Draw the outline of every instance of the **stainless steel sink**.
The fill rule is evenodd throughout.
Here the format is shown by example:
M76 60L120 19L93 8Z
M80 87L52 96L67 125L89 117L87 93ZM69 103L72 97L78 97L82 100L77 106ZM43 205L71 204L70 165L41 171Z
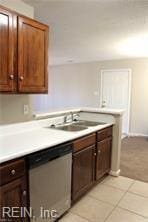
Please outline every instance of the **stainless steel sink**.
M87 129L89 128L87 127L91 127L105 124L107 123L101 122L90 121L84 120L77 120L79 121L72 122L68 124L62 125L52 125L48 127L45 128L51 128L59 130L68 131L81 131Z
M89 127L84 126L74 125L75 124L72 124L68 125L56 126L55 129L57 129L67 131L79 131L87 129Z
M73 125L82 126L83 126L91 127L105 124L107 123L101 122L90 121L84 120L79 120L74 123L73 124Z

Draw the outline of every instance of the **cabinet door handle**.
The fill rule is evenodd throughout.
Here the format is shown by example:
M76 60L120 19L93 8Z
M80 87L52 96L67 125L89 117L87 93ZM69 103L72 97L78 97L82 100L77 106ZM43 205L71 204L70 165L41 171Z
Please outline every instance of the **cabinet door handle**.
M9 75L10 80L14 80L14 75L10 74L12 75Z
M102 153L100 152L102 151L98 150L98 154Z
M25 189L23 192L23 196L26 196L27 195L27 191Z
M13 169L12 171L11 169L11 174L14 175L15 175L16 171Z
M25 79L23 78L25 77L21 76L19 77L20 81L23 81Z
M96 156L96 153L94 153L94 156Z

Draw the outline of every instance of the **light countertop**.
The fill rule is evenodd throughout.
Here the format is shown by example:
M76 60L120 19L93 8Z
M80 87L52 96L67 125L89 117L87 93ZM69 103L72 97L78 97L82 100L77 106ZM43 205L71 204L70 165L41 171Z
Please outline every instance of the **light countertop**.
M3 127L3 131L1 126L0 128L1 135L0 138L0 163L1 163L20 157L30 154L37 151L52 147L59 144L73 140L104 128L113 124L106 124L93 127L89 127L89 128L81 131L73 132L68 132L60 130L52 129L48 128L40 127L36 125L36 121L29 122L31 123L14 124L15 126L10 125L11 131L12 132L8 132L8 127ZM14 129L13 133L12 131L13 127Z
M78 112L83 111L85 112L107 114L115 116L118 115L122 116L124 110L119 110L91 108L87 108L70 109L54 111L49 113L40 114L36 114L36 118L46 118L44 119L31 121L29 122L6 125L0 126L0 163L1 163L17 158L48 148L52 147L59 144L70 141L97 131L107 127L115 123L115 122L111 121L111 122L103 125L99 125L94 127L90 127L84 130L75 132L69 132L55 129L47 128L46 127L52 124L58 124L63 122L63 117L60 115L71 112ZM54 119L53 116L57 116Z

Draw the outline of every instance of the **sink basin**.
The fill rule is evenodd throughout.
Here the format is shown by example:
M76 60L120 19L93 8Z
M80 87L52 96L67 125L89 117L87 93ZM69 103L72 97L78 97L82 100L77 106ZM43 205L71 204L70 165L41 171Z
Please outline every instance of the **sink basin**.
M105 124L107 123L101 122L90 121L84 120L79 120L74 123L73 124L73 125L82 126L83 126L91 127Z
M105 124L107 123L101 122L90 121L84 120L79 120L74 122L73 122L69 124L61 125L53 125L45 128L51 128L59 130L68 131L79 131L84 130L89 128L87 127L91 127Z
M55 127L55 129L57 129L67 131L79 131L87 129L87 127L85 126L80 126L72 124L68 125L66 125Z

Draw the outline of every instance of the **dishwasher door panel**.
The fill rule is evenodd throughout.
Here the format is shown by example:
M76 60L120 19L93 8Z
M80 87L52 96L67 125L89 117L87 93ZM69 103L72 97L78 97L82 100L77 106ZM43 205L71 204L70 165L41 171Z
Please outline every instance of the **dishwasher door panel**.
M60 216L70 208L71 202L71 178L72 154L70 153L66 155L46 163L30 170L29 173L30 198L30 207L32 207L36 220L31 219L33 220L32 221L42 222L51 221L55 221L52 219L46 218L41 218L41 209L50 210L56 210L58 214L58 216Z

